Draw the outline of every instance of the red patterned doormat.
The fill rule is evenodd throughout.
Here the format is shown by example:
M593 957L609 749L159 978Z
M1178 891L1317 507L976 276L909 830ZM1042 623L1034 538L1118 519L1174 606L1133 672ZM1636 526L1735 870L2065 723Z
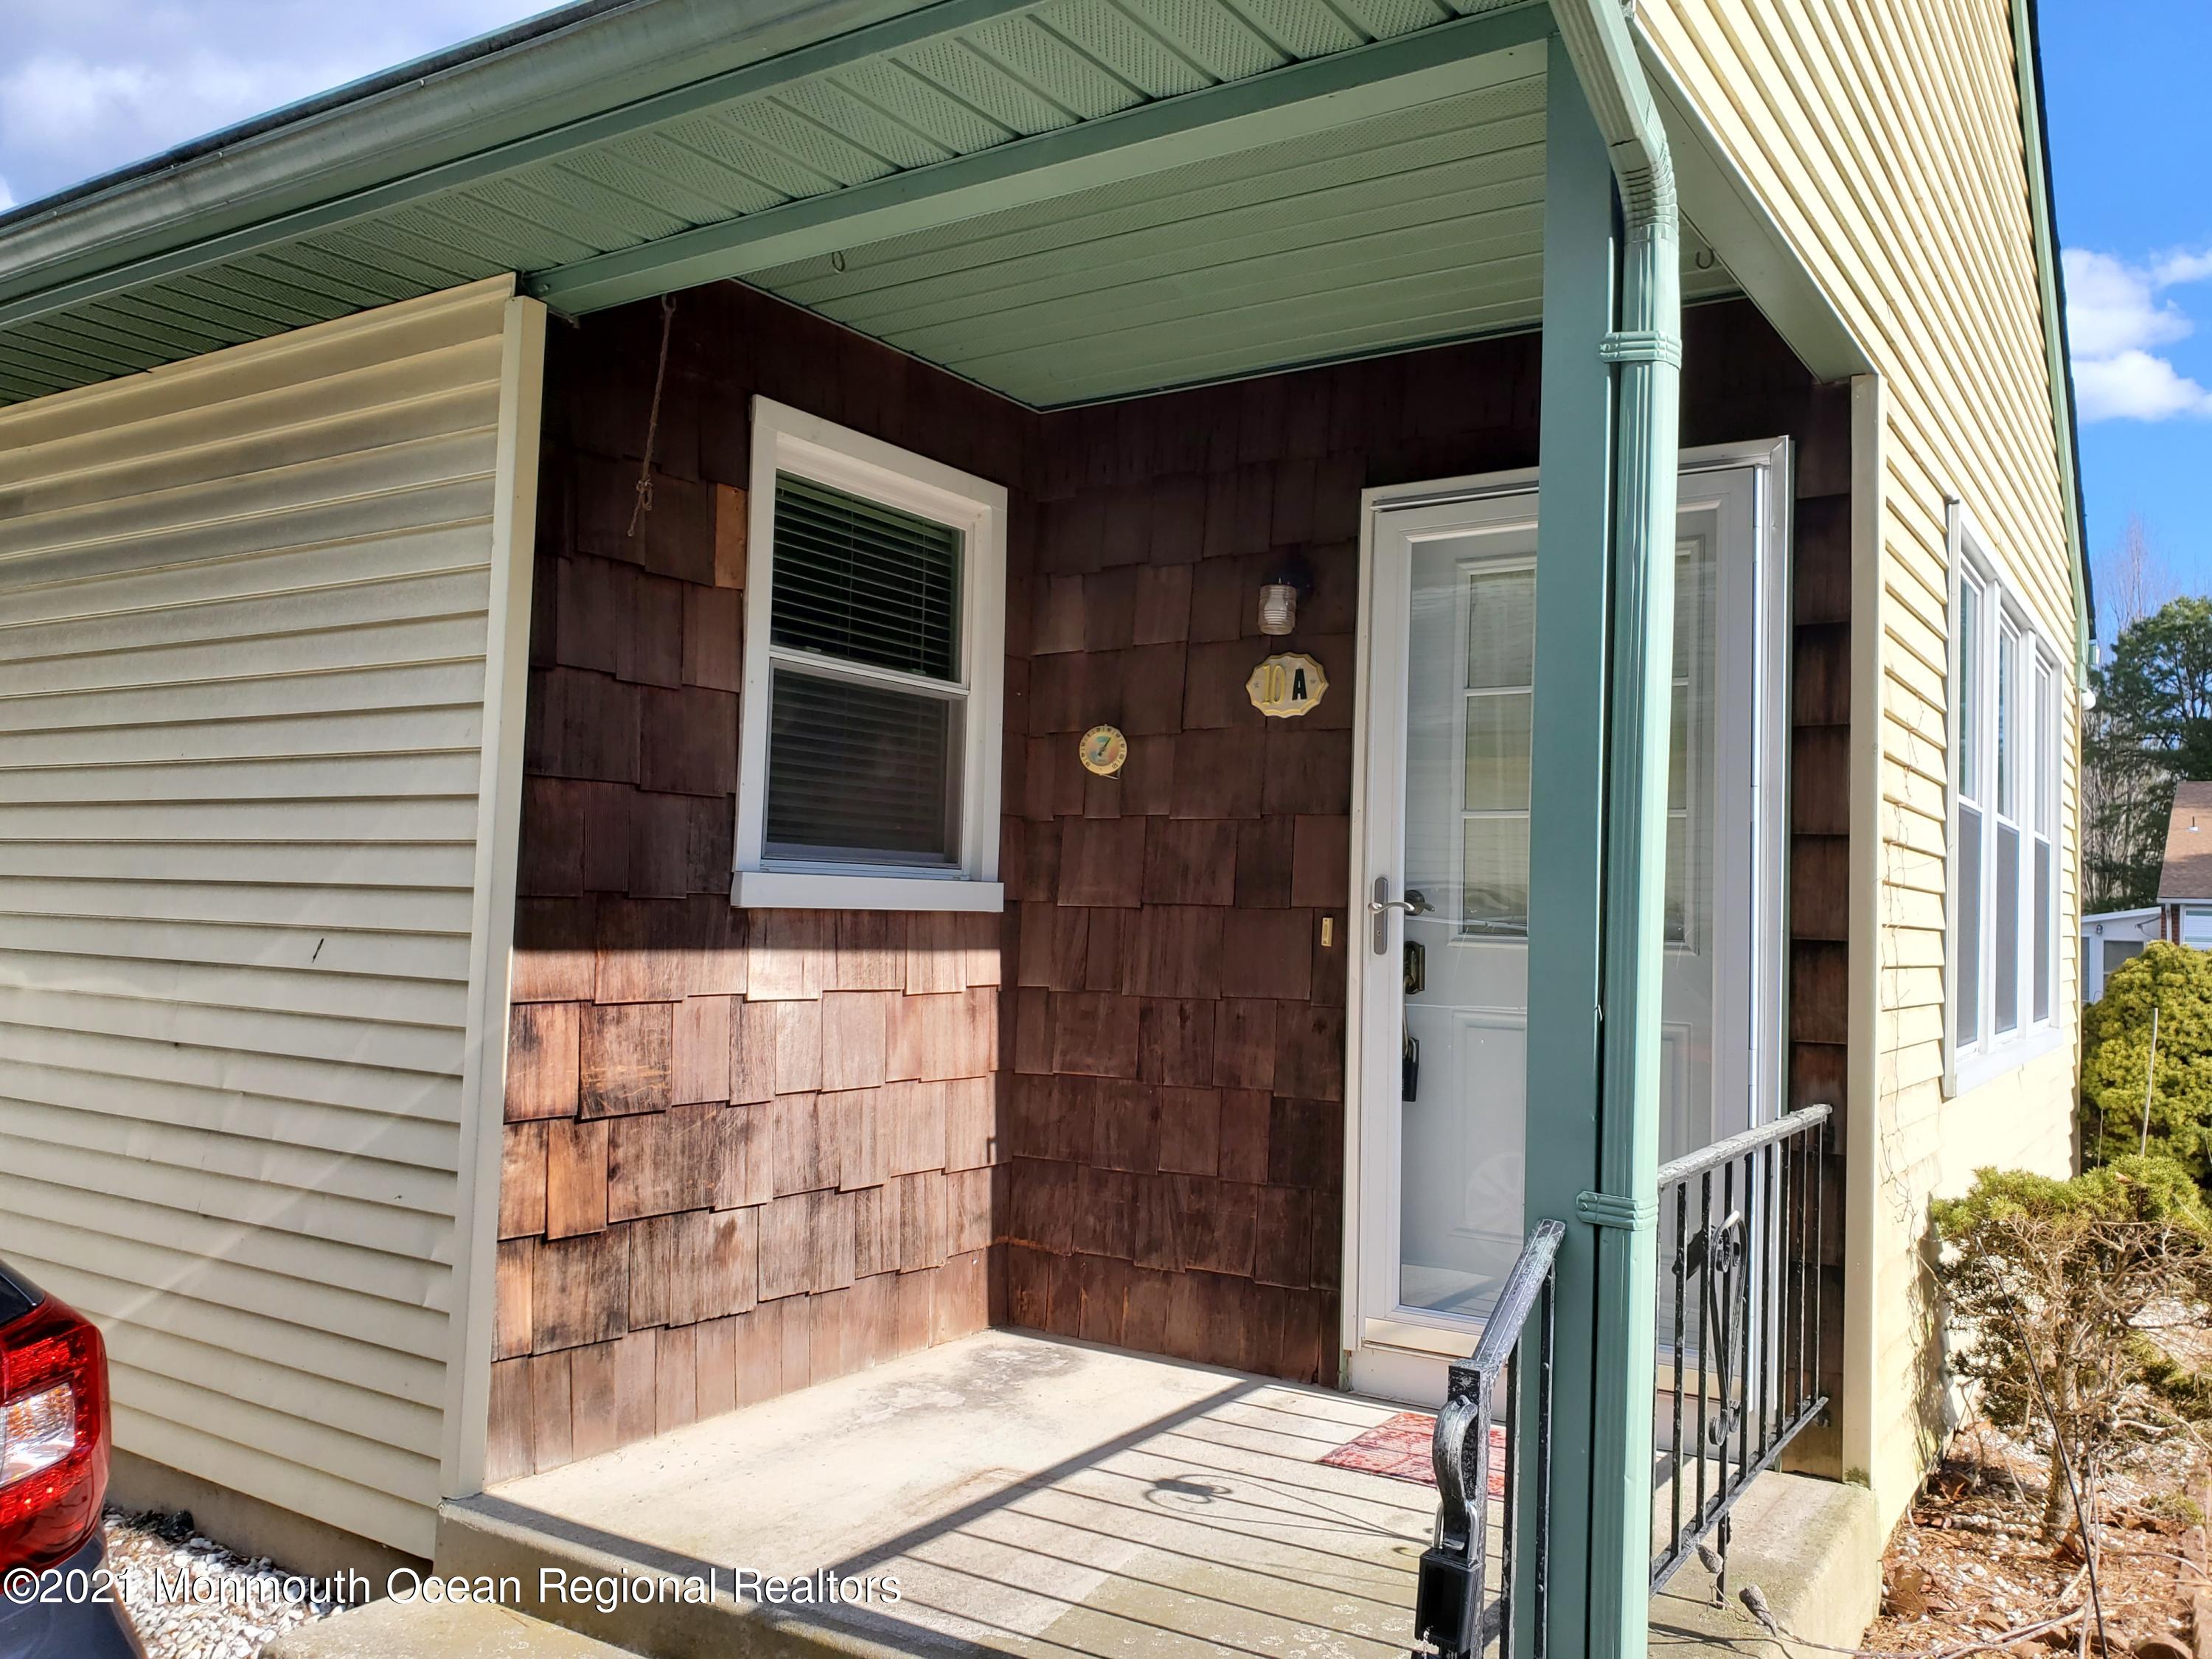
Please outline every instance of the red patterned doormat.
M1435 1417L1428 1413L1407 1411L1393 1417L1322 1457L1319 1461L1325 1465L1363 1471L1434 1486L1432 1446ZM1492 1425L1490 1431L1489 1496L1504 1498L1506 1446L1504 1425Z

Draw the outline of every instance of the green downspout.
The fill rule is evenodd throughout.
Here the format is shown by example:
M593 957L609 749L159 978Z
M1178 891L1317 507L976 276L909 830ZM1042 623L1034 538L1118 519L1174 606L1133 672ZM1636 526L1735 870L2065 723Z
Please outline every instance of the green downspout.
M1595 1378L1591 1445L1589 1650L1593 1656L1632 1658L1647 1652L1656 1335L1656 1178L1659 1158L1660 1000L1671 692L1680 337L1678 207L1670 150L1619 0L1554 0L1554 17L1609 154L1620 198L1623 237L1620 321L1603 353L1615 367L1614 514L1601 994L1601 1066L1595 1188L1577 1202L1579 1216L1596 1229Z

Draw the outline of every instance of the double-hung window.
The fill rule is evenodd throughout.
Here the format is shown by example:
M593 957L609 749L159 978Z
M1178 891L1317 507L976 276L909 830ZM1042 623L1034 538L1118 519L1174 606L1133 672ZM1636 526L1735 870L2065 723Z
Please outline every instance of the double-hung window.
M1954 1079L1962 1088L2043 1050L2057 1031L2054 1004L2057 916L2056 830L2061 741L2058 660L1969 518L1954 508L1952 769L1953 831L1950 870L1949 1016Z
M1003 896L997 878L1006 495L1003 488L770 401L755 399L745 605L745 658L734 902L749 907L998 909Z

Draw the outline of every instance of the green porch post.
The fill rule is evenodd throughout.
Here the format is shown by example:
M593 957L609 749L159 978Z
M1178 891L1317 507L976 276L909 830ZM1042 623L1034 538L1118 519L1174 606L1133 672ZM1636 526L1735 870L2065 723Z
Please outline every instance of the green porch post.
M1576 1223L1577 1200L1597 1181L1607 657L1613 428L1612 377L1601 349L1614 324L1617 242L1612 165L1560 40L1549 43L1531 824L1527 1058L1526 1202L1528 1224L1556 1218L1570 1226L1558 1261L1549 1652L1563 1658L1585 1651L1592 1554L1590 1433L1597 1362L1595 1336L1599 1261L1595 1230ZM1533 1481L1537 1468L1530 1391L1523 1389L1518 1436L1523 1514L1534 1514ZM1517 1651L1533 1652L1532 1553L1523 1550L1514 1595Z
M1656 1219L1660 1108L1659 1021L1671 702L1680 331L1678 243L1671 167L1625 24L1608 0L1562 0L1553 11L1564 34L1550 51L1534 773L1532 781L1528 1175L1529 1214L1571 1221L1561 1267L1553 1492L1551 1651L1601 1659L1639 1659L1647 1651L1656 1327Z

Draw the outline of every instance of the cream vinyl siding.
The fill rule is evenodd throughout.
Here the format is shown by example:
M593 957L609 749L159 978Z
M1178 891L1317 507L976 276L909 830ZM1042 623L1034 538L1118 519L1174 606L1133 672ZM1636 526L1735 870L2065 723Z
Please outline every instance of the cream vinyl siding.
M534 487L534 442L517 457L514 422L537 412L536 308L502 277L0 412L0 1255L98 1321L111 1347L117 1444L134 1454L425 1557L447 1461L471 1188L478 1155L465 1144L488 973L504 999L507 923L491 948L478 846L500 793L486 730L514 720L486 681L503 647L514 501Z
M1871 982L1852 1056L1854 1101L1872 1111L1852 1145L1850 1181L1860 1194L1846 1306L1844 1458L1873 1481L1885 1523L1901 1510L1931 1452L1936 1428L1923 1413L1934 1313L1923 1252L1929 1197L1962 1191L1976 1166L1996 1164L2063 1175L2070 1170L2077 973L2076 699L2062 695L2058 823L2059 962L2052 1002L2063 1037L2057 1049L1956 1099L1943 1092L1950 592L1944 504L1956 495L1978 522L2062 662L2070 665L2075 629L2063 491L2054 433L2009 3L2002 0L1648 0L1637 12L1650 52L1710 127L1874 362L1881 383L1860 455L1878 448L1878 476L1860 479L1859 501L1880 504L1863 533L1855 621L1863 672L1851 738L1879 744L1854 777L1853 835L1878 836L1879 855L1852 930L1852 974Z

